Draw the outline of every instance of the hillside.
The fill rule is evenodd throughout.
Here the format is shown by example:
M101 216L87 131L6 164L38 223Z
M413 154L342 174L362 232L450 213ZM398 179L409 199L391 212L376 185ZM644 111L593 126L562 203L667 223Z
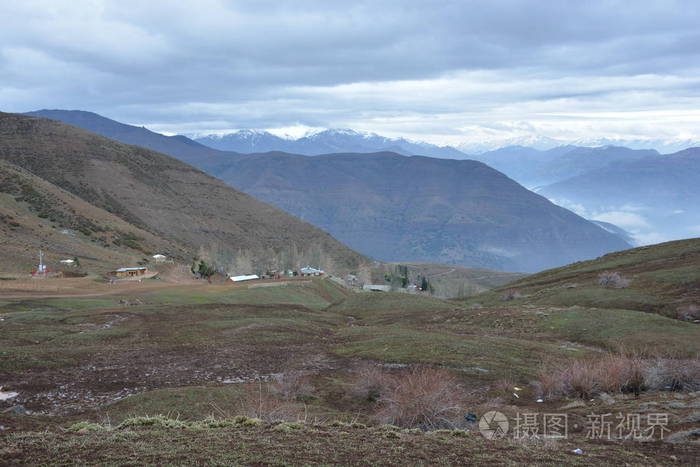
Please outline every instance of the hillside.
M202 163L209 160L216 160L223 158L230 157L232 154L219 151L203 145L181 135L167 136L148 130L147 128L124 124L91 112L76 110L49 110L45 109L26 113L24 115L51 119L61 121L123 143L143 147L169 155L189 164Z
M527 304L562 306L576 306L611 309L621 309L657 313L673 318L691 321L700 319L700 239L696 238L648 246L612 253L594 260L581 262L531 275L466 300L482 304L520 306ZM619 273L623 282L603 286L599 282L603 273ZM518 297L504 303L504 296L516 292Z
M149 238L157 237L181 246L166 252L188 262L195 253L205 257L228 269L245 272L255 268L300 266L308 263L318 265L330 271L355 271L368 261L364 257L341 244L326 233L276 208L237 191L192 167L163 154L139 147L125 145L82 129L51 120L10 114L0 114L0 159L16 166L119 218L131 226L149 233ZM56 226L72 228L73 223L59 217L55 221ZM81 217L92 218L90 214L77 213Z
M227 183L259 199L266 201L326 230L351 247L381 261L433 262L501 270L531 272L629 247L624 241L595 225L527 190L502 174L479 162L401 156L393 153L321 155L312 158L282 153L240 156L209 169Z
M0 240L3 250L2 273L15 272L28 272L35 268L38 260L37 255L40 249L45 253L44 262L53 271L64 269L58 262L62 259L80 258L81 265L92 271L106 271L113 264L134 264L148 254L159 251L182 256L185 252L180 245L170 242L132 225L117 216L95 206L13 164L0 160Z
M524 274L466 267L433 263L380 263L373 268L373 278L375 283L386 284L387 273L395 278L405 272L409 283L420 285L423 277L427 280L433 296L443 298L450 298L476 294L511 282L524 276Z
M700 148L691 148L673 154L612 163L606 167L590 171L541 188L538 193L564 204L582 205L588 212L597 212L611 222L626 222L641 238L666 239L695 237L700 233L700 177Z

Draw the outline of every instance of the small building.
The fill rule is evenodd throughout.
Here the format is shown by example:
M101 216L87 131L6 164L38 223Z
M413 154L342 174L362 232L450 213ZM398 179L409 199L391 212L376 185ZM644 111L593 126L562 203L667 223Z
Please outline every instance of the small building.
M300 274L303 276L319 276L324 274L324 271L319 269L314 268L307 265L306 267L302 267L300 270Z
M136 277L145 275L149 272L147 267L123 267L115 270L110 274L117 277Z
M59 261L61 262L59 263L69 265L72 265L76 262L72 259L64 259Z
M259 279L259 276L255 274L247 274L249 275L245 275L231 276L230 279L231 281L236 282L240 282Z
M156 254L152 256L152 257L155 262L164 262L167 258L165 255L161 254Z

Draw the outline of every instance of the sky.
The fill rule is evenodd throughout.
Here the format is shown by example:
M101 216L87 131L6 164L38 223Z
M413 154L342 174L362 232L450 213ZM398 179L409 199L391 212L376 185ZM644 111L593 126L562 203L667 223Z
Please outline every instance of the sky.
M558 1L411 1L281 1L199 1L0 0L0 111L19 112L49 108L90 110L120 121L167 133L202 134L252 128L297 134L309 128L350 128L442 144L458 145L552 138L565 141L632 140L654 141L700 140L700 3L696 0Z

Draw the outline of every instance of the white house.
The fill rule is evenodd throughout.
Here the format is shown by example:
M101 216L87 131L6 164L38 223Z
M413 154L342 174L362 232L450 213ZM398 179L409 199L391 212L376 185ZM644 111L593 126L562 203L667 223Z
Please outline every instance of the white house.
M302 267L300 270L301 275L307 276L308 275L318 276L324 274L324 271L319 269L314 268L307 265L306 267Z
M232 276L231 275L230 280L234 282L240 282L252 280L259 279L259 276L254 274L248 274L250 275L246 275Z
M60 260L60 263L64 264L71 265L76 262L72 259L62 259L64 260Z
M167 257L164 255L160 254L156 254L151 257L157 262L163 262L165 261Z

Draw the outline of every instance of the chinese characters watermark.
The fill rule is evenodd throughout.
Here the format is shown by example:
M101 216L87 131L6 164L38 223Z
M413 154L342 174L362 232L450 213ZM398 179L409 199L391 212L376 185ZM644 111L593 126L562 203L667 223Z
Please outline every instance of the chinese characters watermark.
M518 412L514 418L510 419L503 413L496 411L490 411L483 415L479 421L479 429L483 436L489 439L503 439L510 435L515 439L567 439L569 435L569 419L567 413L550 413ZM616 413L590 414L586 417L585 428L585 435L586 439L611 440L632 440L639 441L662 440L665 434L669 432L669 413L646 413Z

